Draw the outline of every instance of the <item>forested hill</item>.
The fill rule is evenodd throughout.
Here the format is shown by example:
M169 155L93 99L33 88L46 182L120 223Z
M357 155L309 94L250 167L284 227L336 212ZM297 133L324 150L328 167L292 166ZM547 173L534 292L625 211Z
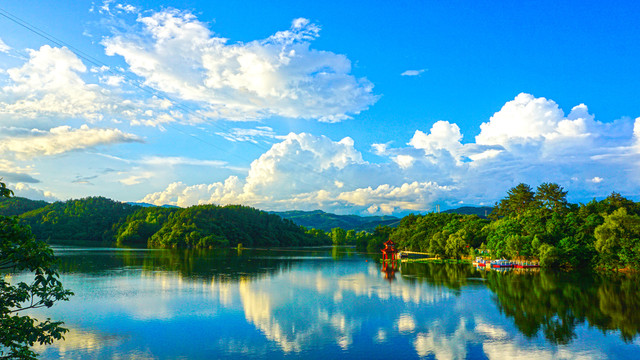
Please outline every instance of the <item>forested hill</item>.
M234 246L242 242L243 246L302 246L325 245L329 243L328 238L316 237L306 233L304 228L296 225L291 221L269 213L246 206L234 205L222 206L210 205L200 205L182 209L172 209L155 207L143 208L131 215L126 220L118 229L116 238L119 243L126 243L130 244L139 243L157 247L179 247L184 248L201 247Z
M293 210L295 211L271 212L302 226L309 228L314 228L328 232L335 228L341 228L345 230L349 230L373 232L377 226L387 226L394 228L399 225L401 219L393 216L373 216L339 215L318 210L312 211L305 211ZM467 206L458 208L446 210L442 213L469 215L476 215L482 218L486 218L492 211L493 207L482 207Z
M493 210L493 207L482 206L478 207L472 206L466 206L458 208L446 210L442 213L456 214L467 215L476 215L481 218L486 218L490 215Z
M102 197L90 197L81 199L52 203L40 208L21 214L20 218L30 225L34 234L38 239L60 241L113 241L117 224L125 220L127 216L133 214L139 208L124 203L118 202Z
M52 203L21 214L20 218L31 226L33 233L38 239L58 241L117 242L124 245L148 245L154 247L173 247L188 248L197 247L234 246L241 242L244 246L285 246L324 245L331 242L328 238L306 233L304 229L290 221L275 215L249 207L233 205L229 206L202 205L185 208L141 207L115 201L102 197L89 197L83 199Z
M288 219L301 226L308 228L313 228L325 231L329 231L334 228L341 228L345 230L366 231L373 232L377 225L395 227L401 220L393 216L371 216L363 217L355 215L339 215L325 212L320 210L310 211L305 211L293 210L295 211L271 212L284 218Z
M19 215L23 213L47 206L49 203L43 201L31 200L26 198L20 197L14 197L8 198L4 197L0 197L0 216L12 216Z

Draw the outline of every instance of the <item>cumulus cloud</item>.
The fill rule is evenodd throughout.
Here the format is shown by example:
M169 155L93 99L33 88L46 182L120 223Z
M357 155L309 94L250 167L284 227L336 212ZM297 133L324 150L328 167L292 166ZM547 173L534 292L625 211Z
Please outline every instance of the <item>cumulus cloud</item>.
M162 117L169 113L170 102L154 97L137 99L131 96L122 97L120 88L124 80L124 75L114 73L107 67L93 68L89 72L82 61L66 47L53 47L46 45L37 50L27 49L28 59L20 66L5 70L7 76L6 85L0 88L0 118L4 123L24 126L28 123L35 126L49 128L71 119L78 119L93 123L105 120L121 121L127 120L137 124L154 125L158 123L173 121L182 115L175 115L169 120ZM108 90L95 83L91 83L87 78L93 74L98 74L100 80L112 89Z
M336 209L347 206L357 207L365 211L375 204L375 212L391 213L397 210L422 210L448 189L433 182L417 182L405 183L393 175L389 179L394 185L385 184L374 187L368 185L392 174L398 174L398 165L392 162L384 166L367 163L362 158L362 154L355 149L353 140L347 137L339 141L333 141L324 136L314 136L306 133L298 134L291 133L281 142L276 144L252 163L246 178L242 179L236 176L229 177L226 181L209 184L187 185L180 182L170 184L165 190L147 195L142 201L157 204L172 204L183 206L205 203L215 203L222 204L241 203L269 209L311 209L320 207Z
M405 210L423 211L430 204L437 200L443 192L448 192L449 188L437 184L432 182L419 183L417 182L405 183L400 186L393 186L386 184L381 185L374 189L370 187L357 189L349 192L344 192L338 195L338 199L343 200L350 204L356 205L369 208L374 205L375 212L379 212L389 214L398 209Z
M43 200L49 202L54 202L59 200L52 192L38 189L33 187L25 183L19 182L11 187L14 192L15 197L16 196L28 198L34 200Z
M126 133L116 129L91 128L85 124L78 129L74 129L69 126L61 126L53 128L49 131L33 130L27 135L4 138L0 144L0 154L9 154L21 159L26 159L38 156L54 155L74 150L84 149L101 145L128 142L142 142L140 138L132 134Z
M92 120L99 119L103 95L98 87L86 84L78 74L86 71L86 67L72 52L65 48L55 48L45 44L38 50L28 50L29 60L21 67L6 70L10 80L10 84L2 88L0 95L0 115L5 114L32 118L44 114L63 114L69 116L82 116Z
M417 130L406 146L393 147L389 144L374 144L371 150L388 161L377 165L364 161L351 138L334 141L326 137L307 134L289 134L253 162L246 177L234 176L223 182L195 185L176 183L157 193L149 194L143 201L159 204L168 203L186 206L198 203L243 203L267 209L308 209L321 208L329 211L349 208L349 212L394 213L431 211L435 204L446 206L491 204L503 196L508 189L523 181L534 186L543 182L556 182L568 190L572 201L587 201L596 196L606 196L613 190L626 194L638 194L637 180L640 176L640 148L638 138L640 120L622 119L609 123L598 122L583 103L575 107L566 115L553 100L521 94L504 106L481 126L475 142L464 143L460 128L455 124L444 121L435 122L427 131ZM622 174L604 179L603 174Z
M216 35L190 12L168 9L138 17L138 28L134 31L115 34L103 40L107 55L121 55L129 66L129 70L142 78L146 85L184 100L197 102L206 108L204 116L236 120L259 119L275 116L316 119L328 122L335 122L343 120L366 109L378 99L372 92L373 84L364 78L357 78L351 74L351 63L345 55L312 49L311 42L319 36L320 27L304 19L295 19L288 30L280 31L263 40L256 40L245 43L232 43L227 39Z

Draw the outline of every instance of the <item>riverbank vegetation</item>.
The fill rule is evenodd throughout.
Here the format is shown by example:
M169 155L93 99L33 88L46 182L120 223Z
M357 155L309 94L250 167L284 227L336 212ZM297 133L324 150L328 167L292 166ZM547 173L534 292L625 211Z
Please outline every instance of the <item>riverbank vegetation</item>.
M529 185L520 184L508 191L506 196L497 203L488 217L450 213L411 214L401 219L397 227L378 226L372 231L346 230L337 226L326 232L317 228L308 229L276 215L245 206L200 205L186 208L144 207L126 204L100 197L93 197L44 205L26 199L0 203L0 210L15 213L22 209L31 210L20 214L20 218L30 226L37 238L58 241L74 241L117 242L122 245L187 248L204 248L242 245L257 247L337 245L355 245L358 250L377 253L387 239L393 240L401 250L426 252L439 259L457 259L477 255L518 260L536 260L547 267L626 269L640 270L640 205L614 192L602 201L593 200L585 204L572 204L567 201L567 192L557 184L543 183L534 190Z
M466 255L484 254L493 258L505 258L521 260L539 259L541 266L573 268L633 269L640 270L640 205L615 192L601 201L592 200L586 204L569 204L566 199L567 192L557 184L543 183L534 191L529 185L521 184L509 190L506 197L498 202L487 220L472 216L433 213L424 215L410 215L402 219L400 225L391 234L391 239L395 241L400 249L427 252L439 258L459 258Z
M28 312L33 309L53 306L56 302L68 300L73 293L63 287L55 267L55 258L52 250L46 243L36 240L29 228L22 223L15 217L0 216L0 275L0 334L0 359L36 359L37 355L32 349L35 344L50 344L55 340L60 340L68 330L63 327L63 323L49 319L41 320L31 317ZM7 188L4 182L0 182L0 198L12 199L13 191ZM18 273L30 273L33 277L25 275L29 282L12 280L12 275Z

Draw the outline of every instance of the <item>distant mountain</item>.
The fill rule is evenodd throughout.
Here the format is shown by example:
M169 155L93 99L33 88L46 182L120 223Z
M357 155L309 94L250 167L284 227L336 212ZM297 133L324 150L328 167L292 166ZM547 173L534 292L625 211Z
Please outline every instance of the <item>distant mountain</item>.
M467 215L476 215L482 218L487 218L488 215L493 211L493 207L482 206L478 207L470 206L465 206L459 208L446 210L442 212L447 213L453 213Z
M128 202L126 203L133 206L148 207L152 207L171 208L180 208L179 206L171 205L167 205L167 204L159 206L157 205L141 202Z
M402 219L392 216L369 216L347 215L339 215L318 210L312 211L308 211L292 210L294 211L272 212L299 225L309 228L319 229L325 231L329 231L333 228L339 227L345 230L367 231L371 232L379 225L384 226L397 227ZM490 214L493 208L484 206L482 207L466 206L458 208L442 211L445 213L453 213L465 215L477 215L482 218L486 218L486 215Z
M10 216L19 215L23 213L41 208L50 204L40 200L36 201L21 197L16 197L6 198L2 197L0 200L0 215L5 216Z
M299 225L309 228L319 229L325 231L329 231L333 228L339 227L345 230L367 231L372 232L378 225L395 227L399 224L400 219L393 216L368 216L364 217L356 215L339 215L325 212L320 210L310 211L305 211L293 210L295 211L271 212L285 219L288 219Z

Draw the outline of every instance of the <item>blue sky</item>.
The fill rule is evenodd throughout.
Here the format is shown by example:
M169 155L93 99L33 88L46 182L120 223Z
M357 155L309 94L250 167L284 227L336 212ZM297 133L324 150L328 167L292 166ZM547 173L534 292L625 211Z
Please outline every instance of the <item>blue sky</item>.
M636 2L572 2L370 1L308 2L286 1L205 1L143 2L24 1L0 5L0 94L0 176L22 196L51 200L101 195L119 200L184 205L241 203L268 210L319 209L341 213L400 214L467 205L492 204L518 183L556 182L568 190L571 201L586 201L615 191L639 200L640 72L640 30L634 17L640 9ZM46 35L42 37L9 20L7 16Z

